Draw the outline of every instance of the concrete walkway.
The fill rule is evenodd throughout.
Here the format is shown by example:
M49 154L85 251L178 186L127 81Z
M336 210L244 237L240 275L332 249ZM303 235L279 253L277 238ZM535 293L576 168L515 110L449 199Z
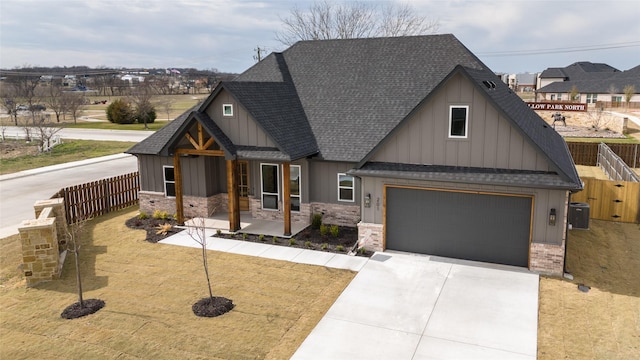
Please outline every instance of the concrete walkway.
M376 253L370 259L281 246L215 238L213 231L207 231L207 249L356 271L358 273L295 353L293 359L520 359L535 360L537 351L538 276L520 268L401 253ZM200 247L184 230L160 242L166 244Z

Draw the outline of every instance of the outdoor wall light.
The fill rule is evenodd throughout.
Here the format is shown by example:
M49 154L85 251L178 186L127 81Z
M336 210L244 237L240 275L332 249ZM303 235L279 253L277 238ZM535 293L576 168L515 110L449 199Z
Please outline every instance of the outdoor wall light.
M556 225L556 210L555 208L551 208L550 210L549 217L549 225L554 226Z
M371 207L371 194L369 193L367 193L364 198L364 206L367 208Z

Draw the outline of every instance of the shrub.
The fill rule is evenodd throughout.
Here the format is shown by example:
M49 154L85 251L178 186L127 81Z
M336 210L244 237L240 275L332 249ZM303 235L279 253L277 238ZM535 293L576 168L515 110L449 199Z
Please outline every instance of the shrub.
M277 236L273 236L272 241L273 244L277 244L279 241L278 237Z
M247 240L247 236L248 237L247 233L242 233L242 238L243 240Z
M138 219L143 220L148 219L149 215L142 211L141 211L138 216Z
M333 237L338 237L339 233L339 227L337 225L333 225L330 227L330 231Z
M168 219L169 215L167 211L165 211L155 210L152 216L155 219L160 219L164 220Z
M336 247L336 251L340 252L344 252L344 246L342 245L337 245Z
M312 246L310 241L305 241L305 242L304 244L306 248L311 248Z
M313 229L319 229L322 223L322 214L320 214L316 213L312 215L312 220L311 225Z
M264 234L260 234L258 237L259 241L265 241L265 236Z
M321 250L327 250L329 246L328 243L323 243L321 246Z
M329 231L329 227L327 225L323 224L321 224L320 227L320 234L323 236L327 235Z
M123 99L118 99L114 101L107 107L106 112L107 118L110 122L120 124L132 124L135 120L134 114L130 104L127 100Z
M219 237L222 233L221 229L217 229L216 232L216 233Z
M294 238L290 238L289 241L289 245L292 246L297 244L296 239Z

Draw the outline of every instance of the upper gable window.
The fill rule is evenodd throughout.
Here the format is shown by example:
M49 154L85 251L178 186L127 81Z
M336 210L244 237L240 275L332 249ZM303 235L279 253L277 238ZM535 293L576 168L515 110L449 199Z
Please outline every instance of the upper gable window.
M232 117L233 115L233 105L231 104L223 104L223 116L227 116Z
M453 105L455 106L450 106L449 119L449 138L468 138L468 113L469 107L467 106Z

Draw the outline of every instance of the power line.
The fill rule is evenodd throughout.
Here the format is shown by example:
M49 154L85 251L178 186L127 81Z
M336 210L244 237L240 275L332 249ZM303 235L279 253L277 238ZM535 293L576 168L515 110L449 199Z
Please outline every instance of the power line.
M545 49L529 50L523 50L503 51L478 53L477 56L490 57L522 56L536 55L553 54L564 53L581 52L602 50L619 48L640 47L640 41L635 41L631 42L615 43L609 44L591 45Z

